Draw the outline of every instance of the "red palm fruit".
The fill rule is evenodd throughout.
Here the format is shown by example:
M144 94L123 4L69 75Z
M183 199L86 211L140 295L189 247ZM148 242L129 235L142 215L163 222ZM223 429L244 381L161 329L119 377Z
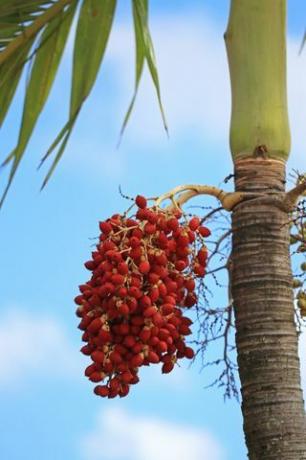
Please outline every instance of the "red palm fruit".
M152 321L155 326L159 327L164 325L165 321L164 317L158 312L154 314L152 318Z
M156 306L152 306L144 310L143 315L146 318L152 317L153 315L157 313L158 310Z
M195 281L191 278L188 279L187 278L184 284L185 288L189 291L193 291L195 288Z
M171 318L168 318L168 324L172 324L175 328L176 327L181 323L180 319L175 316L171 316Z
M176 348L174 344L170 345L168 347L168 353L172 355L173 354L176 352Z
M198 232L199 232L201 236L206 237L210 236L211 235L211 231L206 227L205 226L201 226L198 228Z
M146 208L147 204L147 202L146 198L141 195L137 195L135 199L135 202L137 206L141 209L142 209Z
M164 340L165 340L169 337L169 333L170 334L168 330L164 328L160 328L158 335L159 339Z
M151 298L149 296L145 295L140 298L138 303L141 307L145 309L151 306L152 304Z
M137 301L135 297L128 297L126 301L129 307L130 313L132 313L136 310L138 305Z
M134 346L136 342L135 337L131 335L126 335L123 341L123 343L124 345L130 348Z
M166 340L166 342L168 345L172 345L173 343L173 339L170 335Z
M153 303L157 301L159 297L159 290L157 286L153 286L150 290L148 295L149 295L150 300L151 298L151 303Z
M176 253L179 258L183 258L187 257L190 253L191 250L190 249L188 246L180 246L176 248Z
M150 272L148 275L148 280L151 285L155 285L160 279L160 276L156 273Z
M155 347L159 342L159 338L156 336L151 336L151 337L148 342L149 345Z
M123 286L122 286L118 288L117 287L116 295L117 293L118 297L123 298L127 296L128 292L127 288Z
M174 366L174 363L170 361L171 362L165 362L162 367L162 373L167 374L165 373L169 373L173 370Z
M200 225L200 220L199 218L195 216L196 217L194 217L190 220L188 224L189 228L193 231L197 230Z
M129 385L127 384L122 384L120 390L119 388L119 393L118 393L120 398L127 396L127 395L129 392Z
M112 274L111 280L114 285L119 286L117 285L121 285L123 284L125 280L124 276L118 273L117 273L113 275Z
M180 247L183 247L188 246L189 242L189 237L187 232L184 232L180 234L176 241L177 241L177 245Z
M109 393L109 388L105 385L97 385L94 389L94 393L99 396L103 397L107 397Z
M112 338L111 335L110 331L104 328L101 328L98 335L98 338L101 344L107 344L105 343L110 342L111 338Z
M176 347L179 352L184 352L185 348L186 348L185 343L183 340L179 339L180 340L175 341L175 345Z
M140 332L139 335L140 340L145 343L148 341L151 335L151 331L150 328L145 326Z
M167 225L168 229L172 231L176 231L178 229L179 225L179 223L176 217L172 217L167 220Z
M205 265L207 261L208 256L208 252L206 247L202 247L199 251L197 255L198 260L201 265Z
M114 365L110 360L106 360L106 361L103 365L103 370L104 372L109 374L112 373L114 369ZM117 367L117 364L116 365Z
M164 299L164 300L166 303L170 303L174 305L176 304L176 301L174 296L172 295L174 294L169 294L171 295L166 295Z
M84 316L78 325L78 327L80 330L84 330L85 331L90 323L92 319L91 317L85 316Z
M137 225L138 225L137 221L133 219L129 218L127 218L125 222L125 225L128 227L133 227Z
M156 326L152 324L150 331L151 329L151 336L158 336L160 328L159 330L159 327Z
M84 342L88 342L89 338L89 336L88 331L85 331L82 335L81 340Z
M131 380L130 384L137 384L139 382L139 378L138 375L134 374L136 375L133 375L133 380Z
M150 265L148 261L142 261L141 263L140 261L139 268L138 266L140 273L145 274L147 274L150 270L151 269Z
M84 293L86 291L92 287L87 284L81 284L83 285L79 285L79 288L80 292Z
M150 363L156 363L160 362L160 358L159 358L158 354L150 350L148 353L148 354L147 358Z
M109 390L108 399L116 398L114 397L118 396L119 392L119 389L111 389Z
M119 264L122 260L122 256L120 252L116 251L113 251L110 257L111 261L115 264Z
M81 353L82 353L87 356L88 356L92 353L93 349L92 346L88 345L85 345L80 349Z
M83 295L77 295L79 296L75 297L74 302L78 305L82 305L84 300L84 299Z
M142 282L140 278L138 276L134 275L133 277L133 274L130 278L130 284L131 286L135 286L139 288L141 286Z
M194 356L194 350L190 347L186 347L184 351L184 356L189 359L192 359Z
M127 384L131 382L132 379L133 381L133 374L128 370L124 372L123 372L121 376L120 376L123 383Z
M137 261L141 257L143 252L141 247L140 246L135 248L134 248L129 252L129 256L135 261Z
M193 243L195 240L196 236L194 232L190 230L187 231L189 242L189 244Z
M162 305L161 310L162 314L165 316L169 315L169 314L173 313L174 307L174 305L169 303L166 303Z
M109 356L110 361L115 364L118 364L122 362L122 356L116 351L112 351Z
M177 359L180 359L185 357L184 352L182 351L177 351L176 356Z
M117 245L116 247L115 243L109 240L108 240L103 243L103 250L105 251L112 250L116 249Z
M123 316L125 316L129 315L130 312L129 307L126 303L121 303L118 308L118 312Z
M101 232L107 235L112 231L112 227L110 223L105 221L103 222L99 222L99 227Z
M143 353L137 353L132 357L130 361L131 367L138 367L142 365L144 360L144 356ZM133 383L132 381L131 383Z
M93 261L88 261L84 263L85 268L91 271L95 269L96 267L96 263Z
M129 332L129 324L125 323L121 323L123 324L118 325L118 330L121 335L127 335Z
M96 350L92 352L91 357L91 358L94 362L102 364L103 363L105 358L105 354L102 351Z
M135 354L143 352L143 344L139 342L138 342L132 347L132 351L134 355Z
M205 274L205 268L204 266L199 264L195 264L193 270L196 275L196 276L201 277L203 277Z
M89 325L87 328L87 331L91 334L96 335L99 331L101 328L103 324L103 322L101 318L95 318Z
M137 238L137 239L141 240L143 236L143 232L140 228L136 228L132 230L132 236Z
M128 293L130 296L136 298L134 299L139 299L142 295L142 293L140 289L139 288L135 286L131 286L128 291Z
M168 295L170 293L176 292L178 287L176 282L171 280L171 279L167 280L166 279L165 283Z
M85 376L88 377L92 374L92 373L97 371L97 367L96 367L95 363L93 363L86 367L86 368L84 372Z
M184 301L184 306L188 308L191 307L196 304L197 300L197 298L195 294L193 293L188 293Z
M109 294L113 294L115 290L115 288L114 284L110 282L106 282L106 283L102 285L102 286L98 288L99 295L102 297L106 296Z
M183 335L187 335L191 334L191 330L190 329L187 325L183 324L182 323L179 327L179 333Z
M147 213L147 218L148 222L152 224L156 224L158 220L158 215L154 212L150 210L148 210Z
M163 252L161 252L155 256L155 258L156 262L160 265L166 265L168 263L168 259L165 253Z
M160 353L164 353L166 352L168 348L168 344L164 341L159 341L156 346L157 351Z
M138 237L134 236L132 236L129 240L129 246L134 249L139 247L141 245L141 241Z
M153 268L154 273L158 274L161 280L167 277L169 273L167 268L163 266L159 265L154 265Z
M159 293L160 297L165 298L165 297L167 294L167 288L164 283L159 283L158 285Z
M117 365L116 366L116 371L121 372L125 372L130 369L128 369L128 364L127 362L123 362ZM126 360L126 357L125 358Z
M173 362L173 355L169 353L166 354L161 357L161 362L166 363Z
M181 323L186 325L189 326L193 324L193 321L189 318L182 316L181 319Z
M100 382L105 378L105 374L101 372L94 372L89 376L89 380L90 380L95 383Z
M127 355L125 354L128 352L127 348L120 343L114 346L114 351L118 352L121 356Z
M175 240L173 239L171 240L169 240L168 243L168 248L170 252L170 253L174 253L175 252L177 248L177 244Z
M141 326L144 324L144 319L142 315L136 315L131 318L131 323L132 325Z
M164 232L160 232L157 238L157 242L158 246L162 249L166 249L168 246L168 239Z
M183 260L178 260L175 262L175 266L176 270L180 271L180 272L184 270L187 266L187 263Z
M117 267L118 273L122 275L126 275L127 274L129 270L128 266L126 262L120 262Z
M119 390L120 385L120 381L118 377L114 377L109 380L109 384L110 390Z
M147 222L144 227L144 232L148 235L153 235L156 231L156 224L153 224L149 222Z
M105 260L107 261L105 261L99 265L99 269L100 267L102 271L106 273L107 272L112 271L113 267L113 266L110 261Z

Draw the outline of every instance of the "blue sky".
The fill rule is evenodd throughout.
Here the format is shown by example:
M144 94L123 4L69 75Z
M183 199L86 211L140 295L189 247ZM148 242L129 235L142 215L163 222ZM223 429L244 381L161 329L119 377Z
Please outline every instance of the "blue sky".
M70 80L71 46L68 46L55 87L0 216L1 289L0 310L0 443L2 460L149 460L157 458L161 460L242 460L246 459L239 403L232 401L224 403L222 389L204 389L213 376L211 369L200 372L201 363L197 362L189 370L187 363L168 376L161 376L158 369L143 369L142 380L124 400L103 400L93 396L91 386L82 375L87 361L78 351L81 345L73 301L78 285L87 279L88 273L83 266L91 251L91 238L97 235L99 221L116 212L125 211L126 203L118 194L118 184L126 194L158 195L179 184L196 183L219 185L232 169L228 145L230 102L228 74L222 36L227 22L228 1L167 2L155 0L151 4L151 27L159 67L163 100L169 124L170 139L164 133L152 84L146 73L143 79L134 111L119 150L116 145L121 124L133 90L134 66L133 36L127 2L119 2L118 13L103 68L90 99L86 102L66 152L46 190L39 192L44 173L35 171L40 158L66 120L68 104L67 90ZM306 56L297 56L306 21L306 3L290 0L289 4L288 67L288 89L293 151L288 168L306 169L305 151L306 95ZM16 100L1 134L2 156L14 146L20 119L21 84ZM221 304L226 301L226 293L217 291L213 301Z

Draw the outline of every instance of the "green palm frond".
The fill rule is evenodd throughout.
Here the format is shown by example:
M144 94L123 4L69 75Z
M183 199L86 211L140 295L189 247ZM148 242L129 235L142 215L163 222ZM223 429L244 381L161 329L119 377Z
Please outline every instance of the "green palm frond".
M26 63L31 62L28 81L25 92L22 119L16 146L13 150L2 162L2 166L10 165L9 177L0 202L1 207L22 159L38 119L43 110L54 82L74 18L78 15L74 42L72 79L70 95L70 107L67 122L58 135L42 159L41 164L48 158L54 155L50 168L44 180L42 187L48 182L64 151L76 120L84 102L90 94L101 66L112 26L116 7L116 0L0 0L0 127L4 121L12 102ZM122 126L122 133L129 119L135 100L145 61L146 61L156 90L165 128L167 127L161 101L159 83L152 42L148 27L148 0L132 0L136 50L136 68L135 91Z

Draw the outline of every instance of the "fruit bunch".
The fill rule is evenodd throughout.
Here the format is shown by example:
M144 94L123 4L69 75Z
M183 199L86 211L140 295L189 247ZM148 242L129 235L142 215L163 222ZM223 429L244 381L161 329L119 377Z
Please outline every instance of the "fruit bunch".
M201 225L198 217L192 217L189 221L180 211L164 210L157 207L147 208L147 200L138 194L135 201L138 208L136 215L131 218L117 214L99 224L101 232L96 249L92 254L92 259L85 263L85 267L92 272L91 280L79 287L81 294L74 299L78 306L76 314L81 318L79 328L84 331L82 339L86 344L80 349L82 353L91 357L92 363L85 369L85 375L92 381L99 384L93 389L96 395L110 398L127 396L131 385L139 381L138 371L140 366L161 363L163 373L171 372L177 360L183 358L193 359L194 351L185 343L185 339L191 332L192 321L182 313L197 303L196 278L204 277L207 258L207 250L203 239L211 234L209 229Z

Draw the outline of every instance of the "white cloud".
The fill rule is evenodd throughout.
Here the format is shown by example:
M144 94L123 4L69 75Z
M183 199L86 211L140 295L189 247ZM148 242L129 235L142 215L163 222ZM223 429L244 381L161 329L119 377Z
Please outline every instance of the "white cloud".
M84 459L91 460L201 460L206 458L210 460L220 460L224 458L221 447L210 433L203 429L195 428L188 425L183 425L145 416L137 416L117 407L112 407L99 413L96 426L93 432L83 438L81 447Z
M49 316L40 314L28 313L20 309L15 309L8 313L2 315L0 322L0 385L13 384L18 386L18 379L22 379L23 383L26 377L37 375L41 376L46 375L55 377L58 376L72 378L82 373L78 350L73 348L67 337L63 328L56 320Z

